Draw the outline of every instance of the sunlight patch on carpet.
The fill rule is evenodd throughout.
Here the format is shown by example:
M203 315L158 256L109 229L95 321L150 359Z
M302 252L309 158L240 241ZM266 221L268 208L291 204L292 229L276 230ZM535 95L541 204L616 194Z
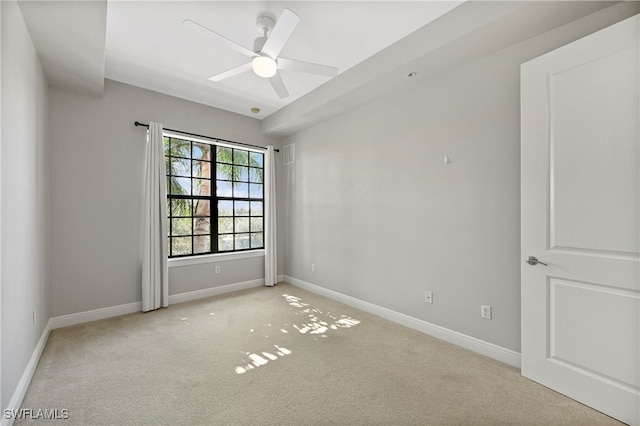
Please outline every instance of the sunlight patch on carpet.
M302 303L300 298L291 295L283 294L283 296L288 303L292 306L297 307L302 307L309 306L308 304Z
M319 338L327 338L329 332L341 329L347 329L355 326L361 323L361 321L350 316L346 315L335 315L330 312L324 312L319 309L311 307L309 303L304 303L301 298L287 294L282 295L287 304L295 308L301 308L294 314L302 317L298 324L289 325L289 323L285 323L279 330L282 334L288 334L292 327L301 334L312 336L316 340ZM235 368L236 374L243 374L251 370L265 365L269 363L291 354L291 350L275 345L276 350L275 355L267 351L242 352L247 358L241 360L241 365ZM257 334L256 329L252 328L248 332ZM273 327L272 323L267 323L266 327ZM269 334L264 334L263 338L269 338Z
M301 298L284 293L282 296L290 306L304 308L295 314L306 317L301 324L294 324L293 326L300 334L320 335L326 338L326 333L331 330L336 330L340 328L350 328L360 323L360 321L344 314L339 317L333 315L329 312L325 313L322 310L312 307L308 304L303 302Z
M245 354L249 359L250 361L243 360L245 365L236 367L235 370L236 374L243 374L250 370L260 367L269 363L269 361L275 361L282 357L289 355L292 353L289 349L275 345L274 346L277 356L269 352L261 352L261 354L247 352Z

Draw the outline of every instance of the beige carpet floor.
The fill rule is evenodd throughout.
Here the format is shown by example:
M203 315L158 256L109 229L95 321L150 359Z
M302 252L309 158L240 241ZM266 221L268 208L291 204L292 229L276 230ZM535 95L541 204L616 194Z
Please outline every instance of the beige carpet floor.
M15 424L132 425L370 425L616 425L617 421L522 377L517 369L281 282L274 288L260 288L179 304L155 312L133 314L52 331L22 406L26 409L68 410L68 420L18 420Z

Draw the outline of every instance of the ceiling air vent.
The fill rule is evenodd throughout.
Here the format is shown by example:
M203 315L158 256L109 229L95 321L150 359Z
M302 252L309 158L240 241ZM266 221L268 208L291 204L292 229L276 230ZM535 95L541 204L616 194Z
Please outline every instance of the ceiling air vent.
M295 159L295 144L291 144L284 147L284 163L285 165L294 163Z

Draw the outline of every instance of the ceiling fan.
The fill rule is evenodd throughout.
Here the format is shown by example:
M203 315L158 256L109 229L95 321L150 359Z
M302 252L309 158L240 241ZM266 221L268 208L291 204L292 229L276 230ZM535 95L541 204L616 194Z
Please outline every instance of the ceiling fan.
M208 79L215 82L252 70L257 75L267 79L279 97L284 98L290 96L278 70L296 71L332 77L337 75L338 69L334 67L279 57L281 51L296 27L300 19L298 15L285 8L277 22L266 16L258 16L256 24L258 31L263 35L255 39L253 51L190 19L183 20L184 24L226 46L252 59L251 61L213 76Z

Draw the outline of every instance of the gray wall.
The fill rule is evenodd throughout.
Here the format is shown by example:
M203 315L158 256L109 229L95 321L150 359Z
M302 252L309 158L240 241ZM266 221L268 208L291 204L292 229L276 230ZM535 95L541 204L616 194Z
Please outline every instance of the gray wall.
M165 127L263 146L269 145L280 146L281 140L262 136L258 120L113 81L106 80L104 97L98 98L84 96L52 88L50 96L51 132L51 316L57 316L140 301L140 239L143 162L145 129L133 125L135 120L147 123L151 120L163 123ZM170 269L170 295L265 277L262 259L247 259L219 263L223 273L213 274L212 265L192 265ZM280 272L283 259L280 255ZM280 189L284 180L280 177Z
M285 143L295 143L296 162L286 169L288 229L284 274L516 351L520 350L520 177L519 64L638 12L635 4L598 13L507 50L414 85L407 90L388 96L290 137ZM493 321L480 318L480 304L493 306ZM434 304L424 303L424 290L433 291ZM442 157L449 156L451 163L445 167Z
M2 267L1 272L1 348L2 408L6 408L11 398L49 318L48 292L47 232L48 228L47 211L48 198L47 189L48 116L47 101L48 92L46 80L18 6L14 1L1 1L0 5L2 41L1 80L2 103L1 190ZM37 324L33 324L32 314L37 311Z

